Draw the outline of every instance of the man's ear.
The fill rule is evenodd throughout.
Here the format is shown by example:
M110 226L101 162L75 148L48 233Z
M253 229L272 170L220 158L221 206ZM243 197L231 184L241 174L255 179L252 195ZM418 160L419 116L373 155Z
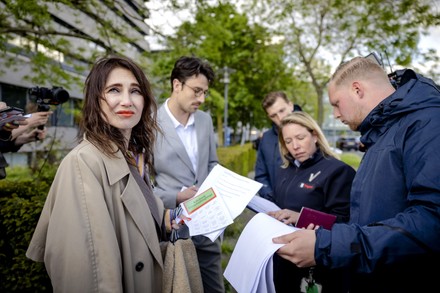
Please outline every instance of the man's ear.
M357 81L354 81L352 84L352 90L355 95L361 99L363 98L364 94L364 92L362 84Z
M182 84L178 79L174 79L172 85L173 83L173 88L172 90L173 92L178 89L181 89Z

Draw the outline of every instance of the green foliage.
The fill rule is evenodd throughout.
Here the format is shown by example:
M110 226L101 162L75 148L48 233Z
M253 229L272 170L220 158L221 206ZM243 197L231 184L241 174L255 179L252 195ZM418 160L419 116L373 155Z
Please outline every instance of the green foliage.
M160 82L161 101L169 95L169 82L168 78L175 60L182 55L194 55L208 60L215 70L217 77L215 82L211 87L212 96L204 103L204 109L210 111L217 123L216 128L221 132L223 121L225 85L223 81L225 65L234 71L230 75L230 81L228 85L228 125L235 128L238 121L245 123L250 122L251 126L261 127L267 126L268 122L261 106L261 100L266 93L276 90L286 90L292 97L296 96L296 89L304 90L308 87L296 82L292 69L284 61L286 57L282 44L274 42L267 29L260 25L251 21L245 13L239 13L233 4L221 2L211 6L202 1L194 15L194 21L185 21L178 29L175 35L168 38L165 44L169 49L169 51L151 56L155 60L153 72Z
M351 166L356 170L357 170L361 161L361 157L358 154L354 153L350 153L344 152L341 156L341 160L347 164Z
M217 151L219 159L221 165L243 176L247 176L254 168L254 166L256 159L256 151L252 147L252 143L248 143L243 145L238 145L227 147L218 147Z
M17 182L17 186L22 179L23 178L29 178L43 183L41 184L50 184L51 180L55 175L59 162L52 164L48 164L44 159L39 159L36 164L39 166L34 168L32 167L21 166L7 167L6 170L7 176L6 181ZM55 154L55 152L51 152Z
M19 167L7 168L7 175L6 179L0 181L0 188L1 192L0 197L0 270L1 274L0 289L1 292L51 292L51 285L43 263L37 263L26 258L25 253L38 220L57 167L56 165L46 165L43 169L38 172L34 172L29 168Z
M29 179L24 180L8 179L0 180L0 188L1 192L0 201L0 265L1 278L0 287L0 291L5 292L50 292L51 285L45 269L43 263L36 263L26 258L25 253L40 215L50 183L46 181L41 181Z
M23 79L35 84L53 84L69 89L82 86L82 79L80 75L88 69L90 63L94 62L97 56L116 52L122 54L129 50L136 51L137 50L127 45L142 41L142 35L132 31L133 27L122 21L118 21L117 17L111 17L113 13L120 16L123 10L128 15L126 4L107 0L103 1L93 0L85 1L63 0L18 0L16 1L2 1L0 13L0 57L7 68L0 68L0 74L4 74L10 70L19 70L23 67L30 65L29 74L23 75ZM140 19L133 19L138 16L130 13L131 22L137 21L142 22L148 13L145 6L139 5L136 12ZM63 18L64 14L69 14L69 20ZM17 55L24 55L28 58L17 58ZM72 68L76 70L75 74L71 74ZM88 25L86 30L82 24ZM66 25L60 26L64 21Z
M316 95L309 97L317 100L317 123L321 125L325 116L324 98L327 82L330 77L332 68L344 61L358 55L366 55L373 51L388 55L392 66L409 66L418 58L425 60L438 60L432 52L420 50L418 46L420 33L439 23L439 12L430 0L411 1L405 0L388 1L372 0L353 1L349 0L325 1L316 0L302 1L257 0L243 2L242 9L256 18L275 35L282 37L285 41L286 58L284 62L292 64L295 69L294 73L297 78L309 83L314 89ZM311 109L307 107L305 111L312 113Z

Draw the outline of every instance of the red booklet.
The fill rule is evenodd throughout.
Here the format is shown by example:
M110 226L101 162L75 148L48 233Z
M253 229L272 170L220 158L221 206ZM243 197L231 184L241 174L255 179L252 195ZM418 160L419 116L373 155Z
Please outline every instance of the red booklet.
M318 225L326 229L330 230L332 226L335 222L336 220L336 216L306 207L302 207L298 220L295 226L298 228L305 228L311 223L315 224L313 225Z

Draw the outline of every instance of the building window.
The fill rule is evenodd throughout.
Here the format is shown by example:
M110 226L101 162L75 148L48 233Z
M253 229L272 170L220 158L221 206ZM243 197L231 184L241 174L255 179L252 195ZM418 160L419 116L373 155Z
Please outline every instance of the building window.
M9 106L17 107L22 109L25 110L27 94L27 89L22 87L5 84L0 84L0 95L1 99L0 100L4 102Z

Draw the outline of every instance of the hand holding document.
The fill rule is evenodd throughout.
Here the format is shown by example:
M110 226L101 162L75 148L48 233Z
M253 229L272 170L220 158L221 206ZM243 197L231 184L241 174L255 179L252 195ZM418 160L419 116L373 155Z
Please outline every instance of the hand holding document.
M223 200L214 192L213 188L211 188L201 193L197 194L192 198L180 204L183 206L184 215L192 219L188 221L186 223L190 231L190 236L206 234L225 227L233 222L233 220Z
M276 244L272 242L272 238L291 233L299 229L289 225L286 225L279 221L264 213L258 213L251 219L243 230L234 249L224 273L225 277L238 293L244 292L248 293L257 292L275 292L272 273L273 271L272 261L273 255L283 244Z
M220 165L216 165L202 184L194 197L180 204L183 209L183 214L192 219L185 222L190 231L190 236L200 235L204 235L214 241L235 218L241 214L249 202L261 188L262 184L244 176L242 176Z

